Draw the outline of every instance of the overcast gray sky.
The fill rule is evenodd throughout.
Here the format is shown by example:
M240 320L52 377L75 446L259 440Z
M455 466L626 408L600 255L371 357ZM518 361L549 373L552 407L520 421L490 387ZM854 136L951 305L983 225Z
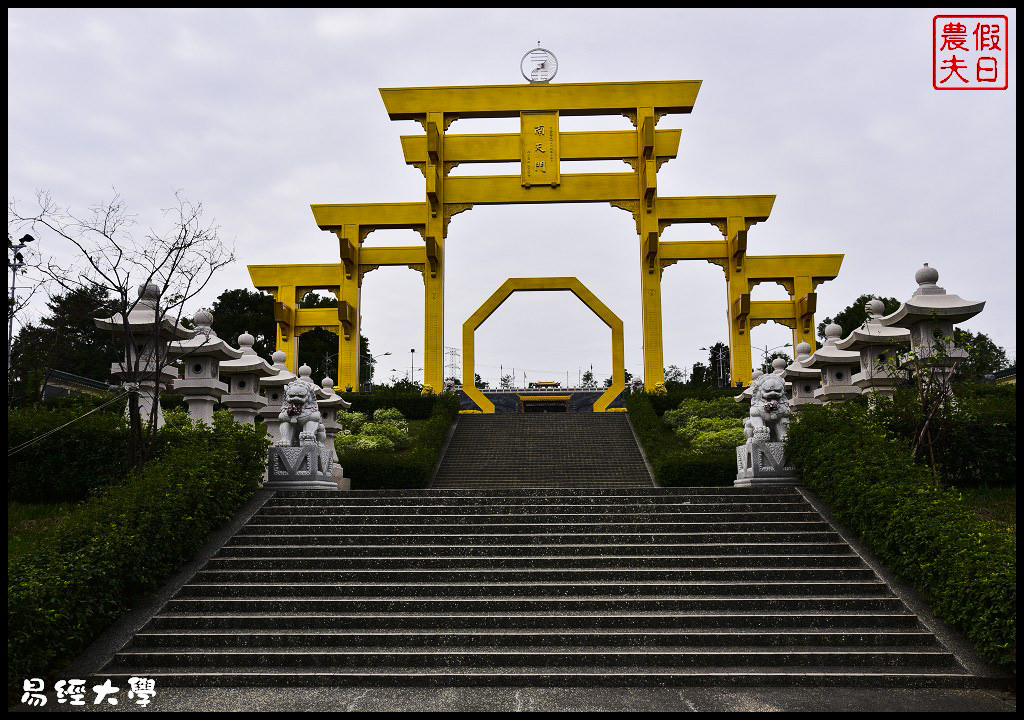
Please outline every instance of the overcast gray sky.
M749 254L845 253L839 279L819 286L817 321L867 292L905 299L914 291L913 273L926 261L940 271L940 285L965 298L987 301L986 310L963 327L984 332L1016 357L1016 118L1015 11L989 11L1010 16L1008 91L936 91L932 80L932 11L656 10L374 10L8 10L8 196L28 211L39 188L77 211L120 192L143 226L158 224L176 189L201 202L236 246L239 262L221 273L198 305L209 305L223 289L251 286L245 264L337 262L337 241L314 225L309 204L423 201L423 175L403 162L399 136L422 131L416 122L389 122L377 88L520 83L519 58L539 41L560 60L556 82L703 80L693 114L664 117L658 128L683 128L679 156L659 171L659 195L777 194L772 217L749 232ZM447 242L445 345L460 347L462 322L508 277L575 275L625 322L627 369L642 373L639 246L633 221L625 211L596 205L477 207L452 219ZM501 368L527 372L530 379L572 379L592 365L599 379L610 374L610 331L568 293L513 295L477 333L477 372L495 384ZM700 348L727 338L724 274L716 265L690 261L666 269L663 283L665 363L687 367L708 357ZM408 372L413 347L418 368L423 348L422 276L406 268L382 268L365 276L362 328L379 360L377 380ZM627 119L564 118L561 130L631 128ZM753 345L765 348L789 342L790 330L770 323L752 331ZM456 121L449 132L518 131L518 121ZM715 228L672 226L662 239L718 239ZM374 232L368 245L422 243L414 232ZM762 284L751 299L785 299L781 286ZM44 252L65 253L55 240L42 238ZM593 171L627 170L619 163Z

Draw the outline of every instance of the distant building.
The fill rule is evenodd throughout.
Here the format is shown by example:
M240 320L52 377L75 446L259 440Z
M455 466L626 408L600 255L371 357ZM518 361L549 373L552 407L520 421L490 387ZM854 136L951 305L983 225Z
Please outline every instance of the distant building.
M51 398L79 395L85 395L102 396L110 391L110 384L59 370L51 370L42 392L42 399L45 401Z
M994 372L991 376L996 384L1015 384L1016 367L1013 365L1008 368Z

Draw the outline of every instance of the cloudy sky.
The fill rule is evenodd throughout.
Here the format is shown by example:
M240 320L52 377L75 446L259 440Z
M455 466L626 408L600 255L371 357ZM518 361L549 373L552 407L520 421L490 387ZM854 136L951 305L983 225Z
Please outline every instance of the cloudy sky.
M398 136L422 131L417 123L389 121L377 88L522 83L520 57L539 42L559 57L558 82L703 80L693 114L664 117L658 128L683 128L679 156L659 171L659 195L776 194L772 217L749 232L749 254L845 253L840 277L818 287L819 320L866 292L906 299L914 289L913 274L925 261L940 270L940 285L965 298L987 300L986 310L964 327L986 333L1015 358L1016 13L995 10L1010 17L1008 91L938 91L932 88L932 20L937 11L381 10L8 10L8 197L29 212L39 188L78 212L119 192L143 227L159 225L176 189L201 202L240 257L191 308L210 304L223 288L251 287L245 264L337 262L337 241L313 224L309 204L423 201L421 172L404 164ZM478 207L453 219L447 241L445 345L460 347L462 322L508 277L575 275L625 322L627 369L641 374L640 249L631 217L622 210L596 205ZM599 379L610 374L610 331L566 292L514 295L477 333L478 372L493 383L512 367L533 379L574 379L592 365ZM708 357L700 348L727 338L724 273L715 265L690 261L666 269L663 286L665 363L687 367ZM382 268L365 276L362 327L379 359L378 379L404 375L423 356L422 276L407 268ZM565 118L561 130L628 129L626 118ZM518 121L456 121L449 132L518 132ZM752 331L753 344L767 349L790 341L789 330L770 323ZM672 226L663 240L719 238L714 227ZM414 232L372 233L369 245L402 245L423 242ZM762 284L751 299L785 299L781 286ZM43 238L42 251L60 256L67 251L56 240ZM598 172L627 170L616 163L591 167Z

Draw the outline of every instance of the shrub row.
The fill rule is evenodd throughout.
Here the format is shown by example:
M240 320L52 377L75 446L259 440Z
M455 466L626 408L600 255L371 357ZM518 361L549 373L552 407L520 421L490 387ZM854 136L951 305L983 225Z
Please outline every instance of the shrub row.
M436 404L443 395L437 395L423 396L417 393L380 390L370 394L341 393L344 399L352 404L351 410L370 416L378 409L389 408L396 408L406 419L417 420L431 418Z
M29 677L43 677L60 670L112 623L127 612L143 593L159 587L200 549L212 531L224 525L254 493L263 477L268 441L263 426L239 425L226 412L217 414L213 427L192 425L187 419L174 418L167 434L168 447L162 456L149 462L141 474L131 476L124 485L103 489L66 519L58 533L55 549L29 555L9 566L8 593L8 689Z
M629 416L659 485L664 487L675 486L729 486L733 484L736 474L735 449L721 450L699 453L685 447L685 442L678 437L656 412L654 400L666 397L633 392L627 400Z
M670 410L677 409L684 400L692 399L708 401L718 398L733 398L742 391L736 388L722 388L703 386L694 386L677 383L668 383L666 394L651 394L647 396L655 411L659 416Z
M931 435L936 462L945 481L958 487L999 486L1016 486L1016 386L990 386L966 383L954 388L955 400L934 422ZM912 390L899 392L892 400L885 399L877 403L873 413L886 428L909 442L922 421L920 406ZM919 460L930 455L926 448L919 450Z
M340 459L346 476L352 478L352 489L406 489L425 488L431 480L440 450L458 413L460 401L453 393L429 398L433 409L428 421L421 426L411 448L404 452L381 450L344 449L339 446Z
M126 475L126 450L128 438L128 427L123 415L100 411L88 415L69 426L8 457L8 500L39 503L74 502L86 498L92 489L123 482ZM47 409L29 408L8 410L8 451L24 443L77 418L89 410L80 406L63 409Z
M859 535L893 572L910 581L931 603L937 614L965 633L983 655L997 667L1015 673L1016 573L1016 531L982 520L963 500L957 491L937 485L929 469L914 463L904 441L886 436L885 429L862 404L849 402L801 409L799 420L791 426L787 448L805 484L823 497L837 519Z

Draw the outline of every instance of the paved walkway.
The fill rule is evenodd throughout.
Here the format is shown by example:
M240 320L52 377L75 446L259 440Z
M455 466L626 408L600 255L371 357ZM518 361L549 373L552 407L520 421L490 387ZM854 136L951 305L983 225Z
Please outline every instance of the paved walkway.
M375 712L402 711L487 712L530 711L628 711L651 712L674 711L750 712L783 711L969 712L1016 712L1016 698L1014 693L992 690L834 688L743 688L721 689L699 688L545 688L541 689L493 688L399 689L317 688L241 688L219 689L167 688L159 691L147 709L128 702L124 689L120 694L121 704L70 708L56 703L52 696L43 708L18 707L14 710L43 711L173 711L194 712L227 711L342 711Z

